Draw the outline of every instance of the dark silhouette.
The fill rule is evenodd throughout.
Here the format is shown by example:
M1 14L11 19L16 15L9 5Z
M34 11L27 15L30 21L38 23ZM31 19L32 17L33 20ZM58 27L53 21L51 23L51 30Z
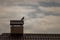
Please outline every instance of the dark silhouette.
M24 17L22 17L21 20L21 24L24 25Z
M10 20L10 25L24 25L24 17L22 17L21 20Z

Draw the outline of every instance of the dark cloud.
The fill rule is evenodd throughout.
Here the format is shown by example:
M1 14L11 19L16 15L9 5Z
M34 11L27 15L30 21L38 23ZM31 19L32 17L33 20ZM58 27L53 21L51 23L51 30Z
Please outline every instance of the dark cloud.
M43 18L45 15L42 13L33 12L32 14L32 12L27 15L31 18Z
M28 16L31 18L43 18L43 17L52 15L53 16L60 16L60 13L48 12L43 11L39 9L37 8L39 7L35 8L36 10L37 11L28 13Z
M24 1L26 0L12 0L14 1L10 0L0 0L0 6L33 6L38 5L38 2L31 2L33 1L29 2L28 0Z
M40 7L41 6L48 7L60 7L60 3L54 2L39 2Z
M54 13L48 12L50 13L43 13L47 16L51 15L54 16L60 16L60 13Z
M50 12L42 12L42 14L44 14L46 16L51 16L49 15L56 16L60 16L60 13Z

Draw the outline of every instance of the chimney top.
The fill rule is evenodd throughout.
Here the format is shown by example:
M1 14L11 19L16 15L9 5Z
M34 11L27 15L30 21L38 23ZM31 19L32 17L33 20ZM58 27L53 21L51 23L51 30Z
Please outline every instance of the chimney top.
M22 17L21 20L10 20L10 25L24 25L24 17Z

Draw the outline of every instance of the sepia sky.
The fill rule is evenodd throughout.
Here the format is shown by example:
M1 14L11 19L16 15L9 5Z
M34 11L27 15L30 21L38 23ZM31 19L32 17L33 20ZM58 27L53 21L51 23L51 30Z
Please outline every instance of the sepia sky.
M0 34L3 33L9 33L10 31L10 23L9 25L10 21L11 20L17 19L15 20L21 19L24 15L25 19L24 29L24 33L60 33L60 0L0 0Z

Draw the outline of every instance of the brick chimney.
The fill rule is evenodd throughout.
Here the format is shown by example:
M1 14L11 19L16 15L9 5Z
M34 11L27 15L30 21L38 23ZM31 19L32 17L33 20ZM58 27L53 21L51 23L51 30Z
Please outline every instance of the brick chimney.
M23 34L23 22L20 20L10 20L11 29L11 33L14 34Z

